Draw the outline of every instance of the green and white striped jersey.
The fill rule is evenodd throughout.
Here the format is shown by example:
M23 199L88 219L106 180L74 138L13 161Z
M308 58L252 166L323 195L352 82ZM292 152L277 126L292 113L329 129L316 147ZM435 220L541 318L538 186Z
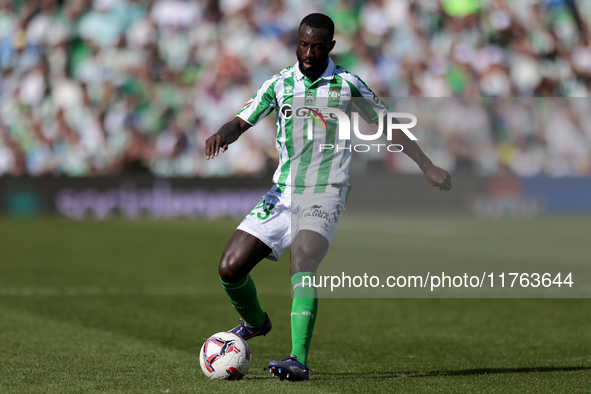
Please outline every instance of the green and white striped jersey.
M254 126L272 111L276 111L277 136L276 145L280 158L279 165L273 176L273 180L279 192L307 193L324 193L328 186L348 186L348 174L351 157L351 140L340 140L337 122L326 118L326 125L320 122L307 122L305 118L294 116L294 111L300 107L323 108L321 107L337 108L349 114L351 110L357 110L362 118L369 123L375 123L387 110L383 104L361 79L338 66L329 58L328 66L320 78L313 82L301 73L297 63L284 69L263 84L256 93L242 108L236 115ZM371 104L360 111L356 104L359 99L370 100ZM321 149L321 144L331 144L335 149ZM308 139L308 128L312 125L313 139Z

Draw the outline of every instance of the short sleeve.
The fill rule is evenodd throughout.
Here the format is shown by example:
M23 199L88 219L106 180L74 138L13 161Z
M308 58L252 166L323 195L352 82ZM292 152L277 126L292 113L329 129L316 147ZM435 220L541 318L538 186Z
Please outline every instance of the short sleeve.
M275 86L278 78L272 78L261 85L261 86L255 95L245 103L243 107L238 111L237 116L241 118L251 125L253 126L257 124L275 108L276 102Z
M384 116L388 111L387 107L371 89L357 76L353 76L353 79L347 81L351 87L352 106L351 110L358 112L363 119L368 123L377 123L380 116ZM363 98L366 100L359 100Z

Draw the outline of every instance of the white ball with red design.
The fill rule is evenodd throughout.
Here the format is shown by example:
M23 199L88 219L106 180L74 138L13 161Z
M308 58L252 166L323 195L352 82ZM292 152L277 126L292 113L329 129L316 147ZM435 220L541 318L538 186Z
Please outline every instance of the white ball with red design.
M200 363L202 370L207 377L211 379L236 380L241 379L247 372L250 366L251 357L249 348L246 342L240 337L234 334L226 332L219 332L208 338L203 345L200 352Z

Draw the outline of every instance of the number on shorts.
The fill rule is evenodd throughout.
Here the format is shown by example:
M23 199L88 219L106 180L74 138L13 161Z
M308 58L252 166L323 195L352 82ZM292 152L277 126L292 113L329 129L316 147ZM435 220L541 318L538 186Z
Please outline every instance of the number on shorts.
M255 215L255 210L260 209L266 214L262 216L261 212L256 213L258 219L263 220L267 219L271 214L271 210L274 208L274 204L268 203L266 208L262 208L265 206L265 201L264 199L254 208L255 209L248 214L251 215Z
M270 216L271 212L271 211L274 207L274 204L269 204L271 203L267 204L267 208L263 209L263 213L264 212L267 214L263 216L262 217L260 212L256 214L258 215L257 216L260 220L264 220L266 219Z

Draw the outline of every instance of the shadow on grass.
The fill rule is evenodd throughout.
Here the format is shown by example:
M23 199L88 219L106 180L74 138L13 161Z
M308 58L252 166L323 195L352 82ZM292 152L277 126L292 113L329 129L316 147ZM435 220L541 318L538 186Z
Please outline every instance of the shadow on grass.
M368 379L409 378L418 378L444 376L464 376L475 375L500 374L546 372L567 372L587 370L591 370L589 366L569 367L549 367L511 368L489 368L471 369L451 371L432 371L421 373L414 371L386 372L342 373L338 373L320 372L312 374L313 380L330 380L334 378L343 379L359 379L357 378Z

